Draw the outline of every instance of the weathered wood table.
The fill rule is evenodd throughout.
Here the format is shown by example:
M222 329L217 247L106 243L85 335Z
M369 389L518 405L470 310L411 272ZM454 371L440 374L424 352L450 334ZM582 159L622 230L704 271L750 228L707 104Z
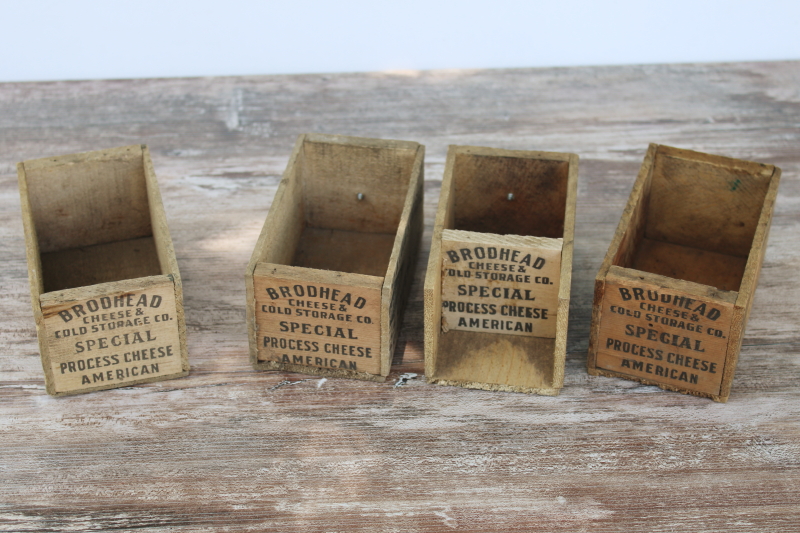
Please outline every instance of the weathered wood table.
M341 531L798 531L800 522L800 62L479 71L464 71L0 84L0 301L0 530ZM253 371L248 364L244 269L298 133L319 132L420 141L426 146L425 233L409 307L389 380L385 384ZM768 249L729 403L720 404L622 380L587 376L586 363L593 282L649 141L774 164L784 169ZM57 399L45 393L30 303L15 167L16 161L134 143L150 145L184 282L191 374L184 379ZM574 268L565 388L557 398L426 385L422 377L422 283L447 144L574 152L581 156ZM394 386L403 373L420 374L403 386Z

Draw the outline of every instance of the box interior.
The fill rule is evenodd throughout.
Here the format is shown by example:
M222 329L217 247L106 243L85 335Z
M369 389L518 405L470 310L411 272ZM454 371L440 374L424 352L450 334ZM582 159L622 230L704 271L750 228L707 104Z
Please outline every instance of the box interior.
M153 236L141 147L130 147L104 154L95 152L85 160L75 156L25 162L25 172L32 217L36 231L41 261L44 291L48 292L132 278L162 274Z
M385 277L407 195L417 151L410 148L390 148L321 142L306 140L297 159L291 193L294 207L282 215L287 225L285 238L292 243L280 254L266 261L295 266Z
M563 238L569 166L569 162L529 158L471 154L462 152L456 154L453 169L453 201L454 229L504 235L508 234L556 238ZM509 200L510 193L513 199Z
M515 235L563 238L567 202L569 163L564 161L457 152L454 159L452 182L452 215L447 226L451 229L506 235ZM546 389L554 387L555 339L452 330L439 335L435 371L435 379L462 382L490 383L524 389Z
M656 153L650 178L615 260L615 265L698 283L729 291L738 291L740 286L772 174L769 167L759 164L662 147Z

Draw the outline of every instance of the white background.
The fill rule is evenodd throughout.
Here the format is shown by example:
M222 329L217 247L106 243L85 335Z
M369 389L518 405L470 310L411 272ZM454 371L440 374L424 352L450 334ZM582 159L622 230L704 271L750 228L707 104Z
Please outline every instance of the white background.
M657 2L623 0L612 2L573 0L543 2L503 1L340 0L336 2L225 0L99 2L87 0L51 2L31 0L2 1L0 9L0 81L162 77L469 68L485 68L800 59L800 1L664 0Z

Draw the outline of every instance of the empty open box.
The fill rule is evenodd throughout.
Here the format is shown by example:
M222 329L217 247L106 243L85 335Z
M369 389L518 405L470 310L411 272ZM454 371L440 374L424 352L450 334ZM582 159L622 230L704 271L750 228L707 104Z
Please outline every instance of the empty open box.
M429 382L490 390L499 390L556 395L563 385L569 305L578 168L578 158L575 154L506 150L452 145L448 152L425 283L425 371Z
M596 281L588 364L589 374L629 378L666 389L712 398L724 402L728 397L764 254L781 172L773 166L689 151L651 144Z
M416 143L329 135L305 134L298 139L246 271L248 323L251 361L256 369L282 370L327 376L382 380L388 375L405 304L412 279L423 226L422 197L424 147Z
M189 369L186 347L181 281L157 183L147 146L136 145L114 149L27 161L17 164L33 307L48 394L57 396L111 388L184 376Z

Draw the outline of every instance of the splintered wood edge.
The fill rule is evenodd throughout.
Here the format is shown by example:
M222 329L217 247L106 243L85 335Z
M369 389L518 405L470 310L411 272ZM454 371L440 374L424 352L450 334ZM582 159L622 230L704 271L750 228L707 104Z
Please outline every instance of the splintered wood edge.
M630 225L632 217L640 202L644 201L643 191L652 174L655 157L660 146L652 142L649 146L616 229L595 280L594 294L587 361L587 368L590 374L596 367L597 346L602 310L602 303L605 287L605 279L622 242L626 232Z
M428 383L446 386L455 386L470 389L500 392L508 392L534 394L548 396L557 396L560 392L561 388L535 388L479 382L441 379L434 376L427 379Z
M94 161L127 160L137 159L142 157L142 149L143 145L128 145L104 150L92 151L66 155L29 160L23 162L27 169L31 170L35 170L64 165L77 164Z
M397 141L415 148L416 154L400 219L381 292L381 328L380 335L381 375L386 376L390 372L395 344L402 322L402 316L413 280L416 261L424 231L423 208L424 158L425 148L418 143L406 141ZM406 272L406 280L400 280L403 286L395 286L396 278Z
M721 386L720 396L726 399L730 393L747 322L748 322L761 269L766 251L769 232L771 225L781 174L781 169L777 167L770 167L772 171L770 183L764 202L742 279L734 309L726 359Z
M553 238L532 236L508 235L504 235L452 229L443 229L441 235L441 240L463 242L479 244L496 245L524 246L535 247L551 250L562 250L563 246L563 238Z

